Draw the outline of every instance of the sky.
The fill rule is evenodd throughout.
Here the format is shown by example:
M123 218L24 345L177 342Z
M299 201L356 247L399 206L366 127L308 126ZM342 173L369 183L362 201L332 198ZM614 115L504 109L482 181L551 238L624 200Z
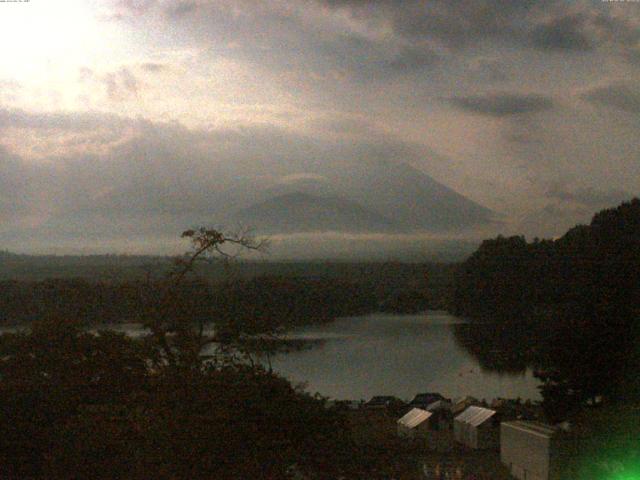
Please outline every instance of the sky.
M304 169L310 157L330 156L333 165L359 161L364 152L405 162L496 213L501 221L490 229L466 232L468 238L521 233L530 237L555 237L576 223L588 222L594 213L640 194L640 1L466 0L32 0L0 4L0 248L27 253L162 252L178 248L179 229L210 221L217 213L214 203L229 205L211 192L229 192L227 180L243 178L249 186L315 174ZM394 237L391 242L416 241Z

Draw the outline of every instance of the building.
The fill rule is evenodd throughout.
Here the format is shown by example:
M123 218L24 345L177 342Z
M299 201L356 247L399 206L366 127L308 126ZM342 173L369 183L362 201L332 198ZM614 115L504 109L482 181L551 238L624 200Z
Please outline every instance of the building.
M440 430L442 431L447 430L451 431L453 426L453 415L451 411L451 402L445 399L442 399L432 403L427 406L426 410L433 413L431 420L432 425L434 430Z
M441 394L433 392L435 393L420 393L416 395L409 405L412 408L417 408L421 409L426 410L428 406L440 400L444 400L444 398Z
M364 404L364 407L368 409L378 409L399 408L405 405L403 401L393 396L374 396L369 401Z
M471 406L454 418L454 437L457 442L473 449L485 449L498 448L499 444L499 422L495 410L491 410L486 408L475 406Z
M343 411L355 410L359 410L364 405L364 401L346 400L327 400L325 404L325 408L330 409L331 408Z
M431 417L433 417L433 413L428 411L417 408L413 408L397 421L397 430L398 436L411 439L422 438L426 438L431 427L430 422Z
M443 416L440 410L433 412L417 408L413 408L401 418L397 422L397 433L399 437L403 437L422 444L426 448L443 452L451 450L453 442L450 424Z
M538 423L521 421L503 422L500 428L500 455L502 463L508 468L512 476L521 480L549 480L554 478L553 474L557 462L558 452L556 429L551 426Z
M445 399L441 399L443 400L438 400L434 402L427 405L426 410L434 412L436 411L445 410L449 412L451 412L452 405L451 402Z
M479 405L480 401L473 397L469 396L465 396L454 400L451 409L453 415L457 415L461 413L469 407L475 405Z

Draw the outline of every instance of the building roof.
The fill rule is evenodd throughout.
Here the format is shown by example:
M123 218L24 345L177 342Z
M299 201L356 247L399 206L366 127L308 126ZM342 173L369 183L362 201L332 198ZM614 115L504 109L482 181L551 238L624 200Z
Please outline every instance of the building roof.
M472 426L477 427L496 414L496 411L481 407L474 406L470 406L462 413L455 418L455 422L456 421L468 424Z
M397 398L393 396L373 396L370 401L371 402L388 402L397 400Z
M557 429L552 426L536 422L526 421L513 421L509 422L503 422L501 423L511 427L516 428L547 437L551 437L556 433Z
M429 418L433 413L418 408L414 408L396 422L408 428L414 428Z
M387 406L392 405L398 403L404 403L397 398L393 396L374 396L364 405L369 406Z
M422 404L427 405L444 398L440 393L434 392L428 392L426 393L418 393L411 402L411 404Z
M453 402L455 404L467 402L473 403L474 402L478 402L478 400L474 397L470 396L466 395L468 396L459 397L454 399Z
M434 412L433 411L441 409L445 409L447 410L451 409L451 403L446 400L437 400L427 406L426 410L430 411Z
M479 403L479 401L473 397L469 396L465 396L454 400L453 404L451 407L452 412L455 414L459 413L465 410L469 406L476 403Z

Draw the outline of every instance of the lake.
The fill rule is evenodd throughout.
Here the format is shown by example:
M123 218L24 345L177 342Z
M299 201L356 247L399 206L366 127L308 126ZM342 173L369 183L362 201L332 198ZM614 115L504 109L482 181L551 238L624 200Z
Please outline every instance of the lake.
M409 400L418 392L436 391L450 398L467 395L490 400L496 397L540 399L536 380L530 370L520 374L511 374L483 371L475 358L456 342L452 326L464 322L446 312L428 312L416 315L397 315L375 314L358 317L341 318L331 323L307 327L292 332L291 338L322 340L319 345L308 350L280 355L272 359L273 369L295 382L306 382L308 391L339 399L367 399L375 395L393 395Z
M312 348L278 355L272 359L273 369L296 383L306 382L308 391L337 399L368 399L375 395L392 395L409 400L418 392L436 391L450 398L468 395L489 400L497 397L531 399L541 399L531 369L521 373L498 373L482 369L477 361L456 339L453 329L455 325L464 324L462 320L444 312L431 311L423 314L409 315L373 314L356 317L339 318L333 322L301 328L289 333L286 338L314 340ZM100 327L124 332L132 336L145 335L149 332L135 323ZM0 331L15 331L15 327L7 327Z

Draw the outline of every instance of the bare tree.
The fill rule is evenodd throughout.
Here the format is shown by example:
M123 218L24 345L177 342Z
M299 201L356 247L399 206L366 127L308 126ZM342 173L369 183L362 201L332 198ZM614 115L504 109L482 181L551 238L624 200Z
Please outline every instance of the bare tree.
M175 307L179 302L182 288L188 276L194 273L197 264L202 261L220 260L227 262L248 251L265 251L268 245L265 239L256 239L249 230L243 230L233 233L224 233L218 230L201 227L182 232L182 237L191 241L191 250L184 255L176 259L159 296L147 305L143 314L143 325L151 331L151 338L157 346L159 353L157 360L159 364L192 368L200 368L205 360L212 360L203 353L204 348L216 341L215 335L206 335L205 330L205 321L201 318L186 318L176 315ZM220 352L224 355L230 353L224 349Z

